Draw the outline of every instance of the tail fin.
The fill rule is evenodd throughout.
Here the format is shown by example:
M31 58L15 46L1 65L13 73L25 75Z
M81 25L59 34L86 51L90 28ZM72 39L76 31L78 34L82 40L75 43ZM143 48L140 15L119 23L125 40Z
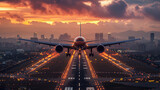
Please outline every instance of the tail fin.
M81 21L80 23L80 37L81 35Z

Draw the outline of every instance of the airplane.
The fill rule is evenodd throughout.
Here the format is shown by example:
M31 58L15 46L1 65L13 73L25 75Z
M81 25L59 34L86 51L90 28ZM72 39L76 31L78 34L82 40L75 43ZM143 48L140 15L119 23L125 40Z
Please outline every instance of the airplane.
M86 41L86 40L81 34L81 22L80 24L80 35L73 40L75 41L67 41L69 42L73 42L73 44L57 43L46 42L38 41L31 40L19 38L19 40L27 41L35 43L47 45L51 46L55 46L55 50L57 53L61 53L63 50L63 48L67 48L67 51L66 56L71 56L70 51L70 49L78 50L80 52L77 54L81 54L81 50L91 49L90 50L90 54L88 55L93 57L95 55L92 53L92 49L95 48L97 48L97 52L101 53L104 52L105 48L105 46L109 46L117 44L121 45L119 44L123 43L128 42L139 40L140 40L140 38L129 40L118 41L112 42L106 42L98 43L88 44L88 42L93 42L91 41Z

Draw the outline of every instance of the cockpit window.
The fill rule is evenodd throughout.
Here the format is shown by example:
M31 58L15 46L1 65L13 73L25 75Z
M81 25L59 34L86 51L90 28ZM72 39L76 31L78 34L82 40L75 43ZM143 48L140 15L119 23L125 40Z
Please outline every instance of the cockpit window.
M81 38L79 38L75 41L85 41Z
M80 36L76 37L74 40L74 42L81 41L85 42L86 41L84 37Z

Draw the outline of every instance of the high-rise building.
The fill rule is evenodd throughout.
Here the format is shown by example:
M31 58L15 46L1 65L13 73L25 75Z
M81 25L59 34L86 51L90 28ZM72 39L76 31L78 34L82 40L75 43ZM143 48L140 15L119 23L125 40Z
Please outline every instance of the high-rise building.
M103 33L95 33L95 40L99 40L100 41L104 40L103 35Z
M105 40L103 38L103 33L99 33L99 37L100 41L101 41Z
M158 40L158 46L160 49L160 40Z
M66 33L63 34L62 34L59 36L59 40L70 40L71 38L71 36Z
M21 45L21 41L19 40L17 40L17 45ZM20 35L18 33L17 35L17 39L20 39Z
M95 40L100 40L100 36L99 33L95 33Z
M54 34L51 34L51 35L50 39L54 39Z
M154 40L154 33L150 33L150 41L153 42Z
M113 41L117 41L116 40L111 34L112 33L108 33L108 40L109 42Z
M36 38L37 38L37 33L35 31L33 37Z
M43 35L41 35L41 39L45 39L45 36Z
M112 39L112 36L109 32L108 35L108 41Z
M29 38L31 39L29 40L38 41L37 34L38 33L34 32L33 37ZM31 43L33 46L34 47L37 45L35 43Z

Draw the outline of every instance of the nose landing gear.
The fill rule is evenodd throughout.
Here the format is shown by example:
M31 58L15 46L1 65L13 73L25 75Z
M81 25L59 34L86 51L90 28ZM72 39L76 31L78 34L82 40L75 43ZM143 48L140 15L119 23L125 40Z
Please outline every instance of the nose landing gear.
M91 49L91 53L89 54L90 58L92 56L93 58L94 54L92 52L92 47Z
M81 55L81 49L79 49L78 55Z

